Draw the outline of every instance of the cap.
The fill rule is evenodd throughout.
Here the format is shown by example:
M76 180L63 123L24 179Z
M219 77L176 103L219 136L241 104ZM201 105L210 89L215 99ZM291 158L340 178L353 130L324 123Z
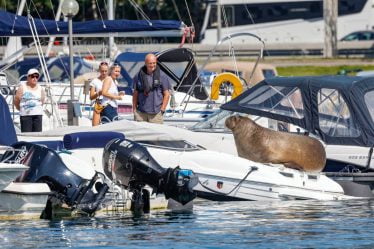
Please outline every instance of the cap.
M40 75L39 71L37 69L33 68L31 69L29 69L27 73L27 76L31 75L36 74Z

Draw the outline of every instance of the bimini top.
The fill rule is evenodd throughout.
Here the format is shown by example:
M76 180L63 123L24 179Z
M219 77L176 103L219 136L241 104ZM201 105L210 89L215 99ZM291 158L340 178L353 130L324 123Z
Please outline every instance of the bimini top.
M198 72L194 56L193 51L187 48L173 48L158 52L152 52L157 56L158 60L157 62L161 69L167 76L175 91L187 93L200 100L204 100L208 99L209 95L206 89L202 85L201 79L198 76ZM121 73L128 86L133 87L133 78L139 71L144 64L144 60L147 53L124 52L117 56L115 60L122 68ZM193 82L195 86L192 86Z
M374 144L374 77L332 76L310 76L306 77L278 77L266 79L231 101L221 106L222 109L262 116L297 125L320 137L326 144L339 144L365 146L372 147Z

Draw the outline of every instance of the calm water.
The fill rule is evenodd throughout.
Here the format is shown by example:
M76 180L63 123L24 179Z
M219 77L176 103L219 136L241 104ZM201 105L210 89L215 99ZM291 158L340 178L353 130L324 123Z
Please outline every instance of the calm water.
M149 215L138 218L134 218L131 214L90 218L63 219L50 221L46 220L20 221L0 221L0 248L48 248L52 247L93 248L142 248L146 247L159 248L374 248L374 201L362 200L349 201L324 202L318 201L293 201L268 203L252 202L211 202L205 201L195 204L194 211L189 213L174 213L166 211L154 211Z

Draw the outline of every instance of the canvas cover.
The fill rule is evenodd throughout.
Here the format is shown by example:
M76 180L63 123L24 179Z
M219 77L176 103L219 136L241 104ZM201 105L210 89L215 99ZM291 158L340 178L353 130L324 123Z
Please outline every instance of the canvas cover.
M327 144L335 144L354 145L370 147L374 147L374 77L342 76L307 76L305 77L278 77L266 79L255 86L249 89L236 98L221 106L221 109L266 117L296 125L301 127L318 136Z
M73 35L77 35L97 33L119 33L128 32L151 31L181 30L184 25L181 21L169 20L151 20L150 22L143 20L131 20L122 19L118 20L96 20L80 22L73 22ZM0 10L0 36L6 37L13 36L31 36L31 34L28 17L24 16L19 16L12 13ZM34 18L37 31L39 36L47 36L51 35L56 36L64 36L68 35L68 22L40 19Z

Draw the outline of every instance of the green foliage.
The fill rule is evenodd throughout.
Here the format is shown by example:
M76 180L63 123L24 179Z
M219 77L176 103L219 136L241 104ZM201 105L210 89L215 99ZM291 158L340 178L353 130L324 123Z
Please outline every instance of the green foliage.
M342 65L338 66L282 66L278 66L277 69L279 76L308 76L329 75L335 75L339 74L350 75L355 75L357 71L374 70L374 65Z

